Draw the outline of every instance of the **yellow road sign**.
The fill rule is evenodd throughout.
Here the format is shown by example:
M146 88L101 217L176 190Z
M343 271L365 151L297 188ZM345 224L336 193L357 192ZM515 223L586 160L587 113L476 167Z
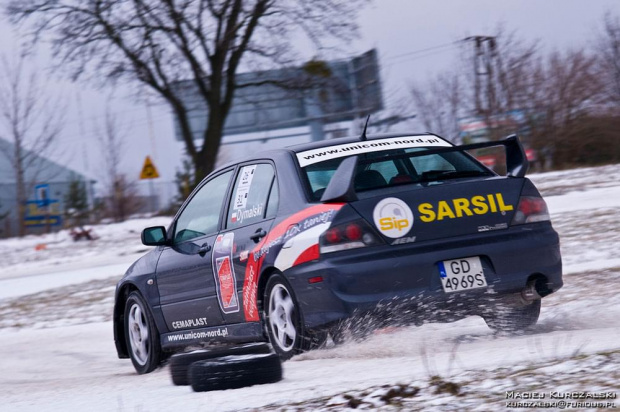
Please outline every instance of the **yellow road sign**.
M158 178L160 177L156 167L155 166L150 158L150 156L147 156L144 163L140 176L140 179L153 179Z

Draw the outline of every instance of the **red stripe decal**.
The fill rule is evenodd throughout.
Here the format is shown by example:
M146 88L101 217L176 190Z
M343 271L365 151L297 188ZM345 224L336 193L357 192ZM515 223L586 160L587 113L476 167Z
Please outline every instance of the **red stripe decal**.
M309 261L314 260L319 258L319 246L320 245L316 244L312 246L303 251L297 258L293 264L293 266L295 266Z
M246 321L259 321L259 314L257 305L258 279L265 255L269 253L270 245L277 246L283 241L279 238L283 236L291 225L298 223L304 219L330 210L338 211L345 203L335 203L333 204L321 204L309 207L294 214L288 217L274 227L257 245L254 249L250 252L246 269L243 290L243 299L244 313ZM300 255L295 264L311 249L309 248ZM313 259L318 258L318 245L316 245L316 255Z

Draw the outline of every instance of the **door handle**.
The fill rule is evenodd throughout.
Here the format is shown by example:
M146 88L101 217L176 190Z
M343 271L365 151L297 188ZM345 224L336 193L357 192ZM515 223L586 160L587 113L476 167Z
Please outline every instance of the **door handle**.
M197 253L201 255L202 257L206 256L204 255L211 250L211 246L207 243L205 243L199 248Z
M260 228L259 228L254 234L250 236L250 239L254 240L254 242L258 243L259 240L267 235L266 231Z

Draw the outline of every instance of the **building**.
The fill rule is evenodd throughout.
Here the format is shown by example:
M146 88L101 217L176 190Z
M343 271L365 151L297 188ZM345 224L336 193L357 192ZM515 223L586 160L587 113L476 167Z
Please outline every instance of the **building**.
M326 61L311 61L302 66L242 73L236 76L237 87L230 111L226 119L222 144L246 143L252 141L307 136L314 140L322 140L329 136L323 126L361 119L384 108L377 51L374 49L349 59ZM189 126L196 141L202 141L207 125L209 109L195 82L190 79L174 83L177 95L188 110ZM265 139L251 135L263 132L270 132L276 130L288 131ZM338 129L328 134L334 137L348 136L348 129ZM178 119L175 115L175 135L177 140L183 140ZM247 139L235 140L227 137L245 135Z
M26 191L27 195L25 223L26 229L26 234L60 230L63 226L66 215L65 199L72 181L82 181L85 185L90 205L92 197L94 181L79 173L50 160L28 151L29 158L27 162L30 166L25 170ZM19 232L16 177L12 164L12 156L14 152L14 145L0 137L0 237L16 236Z

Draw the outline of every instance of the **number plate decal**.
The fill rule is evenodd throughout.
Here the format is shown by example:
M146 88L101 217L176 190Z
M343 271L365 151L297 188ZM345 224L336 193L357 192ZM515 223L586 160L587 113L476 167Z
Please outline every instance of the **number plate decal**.
M480 257L468 257L459 259L443 261L438 263L440 278L444 292L448 293L487 287L487 283L483 272Z

